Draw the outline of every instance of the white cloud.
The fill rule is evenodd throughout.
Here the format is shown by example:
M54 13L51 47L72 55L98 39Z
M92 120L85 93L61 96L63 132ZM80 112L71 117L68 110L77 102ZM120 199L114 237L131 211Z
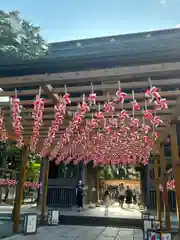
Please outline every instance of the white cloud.
M180 28L180 24L178 24L174 27L176 28Z
M167 4L167 0L160 0L160 2L162 5L166 5Z

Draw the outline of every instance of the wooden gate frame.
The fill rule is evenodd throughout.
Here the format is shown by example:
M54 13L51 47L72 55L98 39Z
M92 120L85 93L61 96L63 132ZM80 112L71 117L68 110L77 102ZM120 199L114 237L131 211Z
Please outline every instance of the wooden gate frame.
M47 135L48 129L53 118L53 105L59 101L59 97L64 91L63 85L66 84L68 88L68 93L79 92L81 96L72 98L72 104L79 104L82 100L82 94L85 92L90 92L90 82L93 82L95 92L96 91L100 91L105 94L97 96L97 101L103 103L107 101L107 92L114 97L117 86L116 82L121 79L121 87L124 89L136 89L148 87L148 77L152 77L152 84L160 88L166 86L174 86L174 91L161 91L160 95L166 98L170 98L169 103L169 109L168 109L158 113L162 114L161 118L164 122L163 126L159 128L160 135L153 148L155 155L160 154L162 164L164 160L162 149L164 142L170 133L171 139L173 166L172 170L177 184L180 182L180 171L177 141L176 130L176 123L178 120L180 113L180 91L175 88L180 85L180 81L178 78L180 74L180 62L165 63L145 65L94 70L80 71L60 73L48 73L36 75L4 77L0 77L0 84L1 88L16 88L17 92L19 97L24 96L32 96L32 100L22 100L21 105L26 108L25 113L27 114L23 119L25 145L23 151L23 159L20 174L20 179L18 195L15 206L14 232L18 232L20 217L20 208L24 182L25 172L29 150L29 140L32 133L32 116L28 115L32 112L32 105L34 97L38 92L39 85L43 88L42 93L47 97L44 120L44 125L41 129L40 134L40 139L38 149L42 148L42 141ZM76 106L70 106L64 123L55 140L52 147L48 149L46 155L50 153L59 136L63 134L68 124L68 120L71 119L72 112L76 110ZM8 125L8 119L10 115L10 110L6 107L4 107L4 114L8 131L8 138L11 140L17 140L17 138L14 134L10 134L12 131L12 126ZM46 167L46 171L44 173L44 177L46 185L43 195L43 209L42 214L44 214L46 202L45 198L46 194L47 183L48 167ZM176 188L177 204L178 222L180 227L180 188ZM157 196L159 196L159 180L157 176L157 165L155 160L154 162L154 166L156 178L156 186ZM141 101L140 104L142 108L144 105L144 93L135 93L136 99ZM7 91L0 92L0 96L14 96L14 91L9 90ZM32 87L36 89L18 91L18 86L23 87ZM166 211L166 224L169 229L169 213ZM164 186L164 201L167 207L167 201L165 185ZM77 87L72 86L71 83L81 83L81 85ZM161 222L161 215L158 209L158 217ZM129 104L124 104L124 108L130 108ZM142 115L138 115L137 118L142 119ZM152 105L149 103L147 108L151 108ZM159 198L157 198L157 205L159 205ZM175 74L177 78L172 78ZM103 104L99 107L103 109ZM106 84L106 79L109 82ZM53 88L53 83L56 86ZM130 95L129 99L133 98ZM8 71L10 71L10 65Z

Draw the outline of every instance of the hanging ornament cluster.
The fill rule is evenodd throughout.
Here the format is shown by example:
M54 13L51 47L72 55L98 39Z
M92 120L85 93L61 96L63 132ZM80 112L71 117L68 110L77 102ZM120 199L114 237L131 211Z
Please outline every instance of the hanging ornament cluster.
M33 104L34 106L33 115L32 115L34 119L33 132L30 142L30 150L31 152L35 152L38 141L39 134L40 128L43 123L43 119L44 107L45 99L41 97L41 88L39 88L39 94L36 95L36 98Z
M166 185L168 190L174 190L176 188L176 184L174 179L167 181L167 185ZM163 191L163 186L161 183L159 186L160 191Z
M18 137L17 146L21 148L23 145L23 136L22 134L23 130L22 121L21 112L22 106L20 104L20 100L17 96L17 90L15 90L15 95L12 99L11 102L12 118L12 123L15 133L17 136Z
M89 111L89 107L87 103L85 101L85 95L83 95L83 97L82 104L79 104L76 112L74 115L72 122L66 130L66 131L58 142L53 150L50 155L50 158L51 160L56 158L56 163L59 164L61 160L60 155L63 148L64 151L63 147L69 143L70 143L70 140L74 133L77 132L80 126L81 125L86 113Z
M118 102L122 104L124 103L126 96L127 98L127 93L123 92L122 91L120 83L120 81L118 81L118 90L116 92L116 97L114 99L115 102Z
M55 109L54 120L52 122L48 132L48 137L44 140L43 147L43 148L40 155L45 157L46 151L44 150L51 146L54 138L55 138L56 134L59 130L61 124L62 124L64 117L66 113L66 106L71 103L70 96L70 95L71 94L67 93L67 90L65 86L65 94L62 99L60 99L59 103L53 108Z
M4 118L2 114L0 114L0 141L1 141L5 142L7 139L7 134L4 121Z
M86 109L80 106L74 117L72 124L69 126L51 154L51 160L55 158L58 165L62 160L66 163L73 161L76 165L79 161L83 161L86 165L92 159L95 165L113 164L133 164L140 163L147 164L152 150L152 147L159 134L155 131L158 126L164 122L156 115L157 108L156 102L161 100L158 90L154 87L155 90L149 92L145 91L145 96L151 97L151 102L155 106L153 110L148 110L146 100L145 103L145 109L141 109L140 105L135 98L135 94L133 90L132 95L132 100L130 103L132 106L132 113L127 112L123 107L124 102L128 95L121 90L120 83L118 81L118 89L116 93L116 98L111 101L108 99L107 103L104 104L104 111L100 112L100 106L98 112L94 115L93 113L91 119L87 121L84 127L81 124L86 112L90 111L88 105L86 104L87 110L82 111L82 109ZM96 103L96 95L94 92L93 86L91 84L91 92L89 98L89 106ZM135 117L136 111L143 111L142 124L139 119ZM116 107L117 103L121 103L122 111L118 114L116 114ZM110 119L106 119L107 114L110 115Z
M0 186L10 186L8 187L16 185L16 180L6 179L0 179Z
M91 105L95 105L96 103L96 97L97 99L96 94L95 92L94 94L94 88L92 82L91 85L91 91L88 98L89 103L90 107Z
M25 182L24 184L24 188L35 189L37 189L41 187L41 186L42 185L37 182Z
M16 180L6 179L0 179L0 186L6 186L11 187L17 185L17 181ZM37 189L41 187L41 185L39 183L35 182L25 182L24 184L24 188L26 188Z
M150 98L149 99L150 104L151 103L154 102L156 109L157 110L163 110L168 108L168 102L166 98L162 98L160 95L159 90L157 87L153 86L152 85L151 79L149 77L150 89L147 89L145 93L146 97Z

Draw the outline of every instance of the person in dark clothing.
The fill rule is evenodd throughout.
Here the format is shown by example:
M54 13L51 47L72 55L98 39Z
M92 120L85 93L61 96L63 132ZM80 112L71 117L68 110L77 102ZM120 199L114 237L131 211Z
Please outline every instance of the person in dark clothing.
M80 180L77 186L76 190L77 204L79 213L83 208L83 203L84 189L83 191L84 185L83 186L82 181Z
M132 190L133 200L133 204L136 205L137 203L136 190L134 189Z
M132 205L132 199L133 195L131 189L130 190L129 186L127 186L126 193L126 203L128 206L129 208L130 206L131 203Z

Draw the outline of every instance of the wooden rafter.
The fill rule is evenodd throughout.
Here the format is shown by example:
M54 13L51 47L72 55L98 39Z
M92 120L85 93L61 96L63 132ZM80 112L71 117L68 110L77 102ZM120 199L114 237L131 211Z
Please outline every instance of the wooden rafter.
M49 84L49 83L54 84L60 84L60 82L64 84L71 82L84 82L88 81L95 82L101 79L106 80L118 80L119 77L122 80L126 80L128 83L128 79L136 77L146 77L162 75L162 71L165 74L173 74L180 73L180 62L164 63L144 65L137 66L123 67L110 68L97 70L92 70L75 72L55 73L51 74L33 75L29 76L11 77L6 77L0 78L0 83L1 87L8 86L20 86L22 87L28 84L30 86L34 85L35 86Z
M77 105L82 102L82 97L83 93L86 93L86 102L90 89L90 81L93 82L94 89L97 94L97 102L100 102L100 109L103 111L104 104L107 100L107 96L102 93L109 91L111 94L110 98L114 98L118 86L116 82L117 80L121 79L121 87L126 90L135 89L135 98L140 104L141 108L145 108L145 95L143 91L139 93L139 89L146 89L149 85L147 80L149 76L156 76L152 81L153 85L157 86L161 90L160 95L168 100L169 109L157 112L158 114L165 123L159 130L161 132L158 144L167 136L169 130L167 125L177 119L180 114L177 110L179 103L175 100L180 94L180 90L176 89L180 84L180 79L176 78L167 78L171 76L172 72L180 74L180 62L176 63L170 63L135 66L110 69L91 70L87 71L51 74L6 78L0 78L0 85L2 81L2 86L9 86L12 90L12 86L16 87L18 95L21 98L22 111L23 115L24 136L27 140L31 136L32 132L33 119L31 115L33 111L33 102L37 93L39 92L38 85L42 86L42 90L41 92L47 99L46 103L45 103L44 124L40 130L40 138L44 138L47 137L48 130L54 117L54 106L59 100L59 96L64 94L64 88L63 84L67 84L68 91L70 94L76 93L76 97L72 96L71 98L72 104L67 107L67 112L75 112L77 109ZM69 123L67 115L61 127L61 129L57 134L58 138L62 134ZM0 96L13 96L15 91L9 90L11 91L6 91L0 92ZM123 107L131 114L132 107L130 103L124 103ZM4 110L5 119L9 119L10 111L5 105ZM18 90L18 86L22 87L25 86L32 86L34 89L22 90ZM137 112L135 116L142 122L142 112ZM173 87L174 91L164 91L162 87ZM116 104L117 113L121 111L121 104ZM80 82L85 84L82 86L73 86L73 84ZM147 103L148 109L153 107L153 103ZM7 125L10 133L12 128L9 122ZM97 106L90 109L93 111L97 111ZM128 95L128 100L132 100L131 94ZM91 118L92 114L89 113L85 116ZM28 100L22 98L24 96L28 96ZM105 113L105 117L109 117L109 115ZM138 77L142 75L142 79ZM53 86L54 83L58 85Z
M121 85L122 88L128 90L126 89L146 88L150 85L149 84L147 80L147 78L138 82L136 78L134 79L130 79L129 82L122 82ZM170 87L174 86L175 87L179 87L180 85L180 79L176 78L174 79L167 79L153 80L153 85L154 85L160 88L163 87ZM94 86L94 90L97 91L105 91L114 90L114 92L117 88L117 83L108 84L110 83L98 84L98 86L95 82ZM78 88L78 92L89 93L90 91L90 84L85 83L85 85L83 86L74 87L69 84L68 87L68 92L71 93L77 93ZM18 90L18 87L17 90L18 96L32 96L38 94L39 90L38 86L36 89L22 90ZM161 91L160 93L162 97L175 97L179 96L179 90L175 90L173 91ZM4 91L0 92L0 97L3 96L14 96L14 91ZM64 87L59 87L55 86L54 88L53 86L53 93L64 93ZM140 99L144 98L144 93L138 93L137 91L136 95L136 99ZM42 94L44 94L47 92L42 89ZM131 99L131 96L129 96L129 99Z
M51 98L53 102L56 106L57 102L58 104L59 98L58 94L53 92L53 88L50 84L48 85L42 86L42 87L44 91L50 98L50 100Z
M180 115L180 97L179 97L176 102L176 104L174 108L172 109L172 113L169 117L168 120L169 121L169 125L173 124L173 122L177 120ZM155 152L158 148L159 149L160 144L164 142L167 137L170 133L171 129L169 127L168 131L165 132L165 131L161 133L155 145L154 146L154 150Z

